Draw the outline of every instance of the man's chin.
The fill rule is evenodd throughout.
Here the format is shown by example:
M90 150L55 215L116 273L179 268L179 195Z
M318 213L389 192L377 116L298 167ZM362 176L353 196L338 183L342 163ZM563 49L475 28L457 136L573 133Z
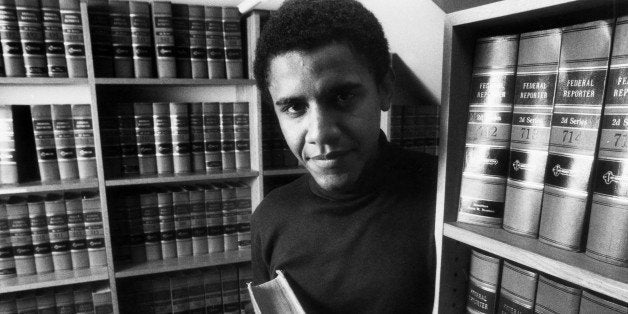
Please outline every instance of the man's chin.
M328 192L336 193L341 192L349 191L353 186L355 182L351 179L349 174L345 173L340 174L332 174L320 175L312 174L316 182L320 188Z

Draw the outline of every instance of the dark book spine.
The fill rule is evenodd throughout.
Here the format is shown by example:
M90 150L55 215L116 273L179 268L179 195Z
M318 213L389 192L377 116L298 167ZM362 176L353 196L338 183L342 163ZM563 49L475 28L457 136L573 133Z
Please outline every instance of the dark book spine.
M75 140L76 154L79 178L83 179L88 178L93 178L97 177L95 148L94 139L94 135L90 105L88 104L73 104L72 106L73 128Z
M247 284L253 281L252 269L250 264L239 264L238 267L239 294L240 308L240 313L254 313L253 305L252 305L250 296L248 291Z
M204 137L205 159L205 168L206 172L211 173L222 172L221 134L220 109L219 102L205 102L203 105L203 123Z
M26 199L17 196L13 196L6 202L6 208L10 235L17 276L28 275L36 274L36 268L34 256L34 251L31 232L29 214Z
M208 72L209 79L226 78L225 61L225 48L223 35L222 14L222 10L220 7L210 6L204 6L205 18L205 37L207 54Z
M115 77L124 78L134 77L132 42L132 35L130 18L129 3L124 1L109 1L110 17L112 46L114 70Z
M17 309L16 313L20 313L31 314L37 313L37 302L35 292L31 291L26 291L28 292L21 293L17 295L16 302Z
M41 181L51 181L60 179L59 172L59 168L57 160L57 152L55 142L54 128L52 120L51 109L51 105L31 105L31 114L36 148L37 152L38 165Z
M81 13L79 0L59 0L60 11L61 15L61 25L63 33L63 41L65 49L65 55L69 77L73 78L80 77L87 77L87 73L85 51Z
M89 24L91 36L93 61L94 65L94 72L96 77L114 77L114 72L113 51L110 20L109 14L110 14L108 2L107 0L93 0L88 2L88 8Z
M61 195L51 194L45 197L45 206L48 229L54 267L55 271L72 269L72 263L70 249L68 222L64 199L63 199Z
M169 105L170 119L172 142L172 146L174 173L188 173L192 170L191 166L190 139L190 129L188 111L188 103L179 103L171 102Z
M579 313L606 313L613 314L628 313L628 304L620 301L611 299L593 292L587 291L582 291Z
M8 77L25 77L25 72L19 26L17 20L17 14L14 0L0 0L0 41L2 48L2 53L5 70L5 75Z
M534 313L534 309L536 290L538 278L538 273L519 266L505 260L502 270L499 302L497 312L500 313L513 313L530 314Z
M234 265L228 265L221 267L221 284L222 288L223 308L224 313L239 313L239 291L237 267Z
M16 156L16 151L13 114L13 106L9 105L0 106L0 184L13 184L18 183L19 179L18 174L18 166Z
M192 78L191 59L190 55L189 10L187 4L172 4L172 21L175 46L175 53L177 77L182 78Z
M121 263L130 263L131 260L129 242L129 233L128 224L126 220L126 212L123 199L118 192L115 196L112 192L108 197L108 207L112 209L110 213L110 229L114 261Z
M172 258L177 256L176 234L175 227L175 223L173 211L173 197L171 192L166 190L160 190L157 192L158 202L160 235L162 257L165 259Z
M241 182L236 185L236 208L237 234L238 250L251 250L251 237L250 220L252 211L251 196L251 187Z
M92 313L94 308L92 297L91 288L89 285L80 285L74 287L73 293L74 299L74 307L75 313Z
M207 51L205 33L205 20L204 7L201 5L189 5L189 26L190 48L192 78L208 78Z
M149 78L154 76L152 67L153 59L151 25L150 8L150 4L145 2L131 1L129 4L132 40L134 71L135 78Z
M43 25L41 11L38 0L16 0L16 10L18 23L20 31L20 36L24 61L25 72L27 77L47 77L48 73L46 59L46 52L44 38Z
M152 307L155 313L171 313L173 312L170 286L170 282L169 278L165 276L161 276L151 280L151 290L153 297L154 302Z
M156 153L157 173L162 174L171 174L174 172L173 165L173 154L172 131L170 120L170 105L166 102L156 102L152 104L153 112L153 119Z
M184 188L189 193L190 207L191 230L192 234L192 247L193 255L203 255L208 253L207 224L205 210L204 190L199 189L198 187L190 186Z
M172 301L172 313L189 313L189 297L188 286L186 276L180 275L175 276L170 276L170 286Z
M177 76L177 72L175 58L175 44L172 20L172 10L170 2L160 1L156 1L152 3L153 30L154 38L154 44L157 68L157 74L159 78L173 78Z
M56 309L55 298L53 289L44 289L36 292L37 313L48 314L56 313Z
M102 287L96 289L92 291L93 309L94 313L99 314L110 314L114 313L113 308L112 300L111 291L109 287Z
M16 277L16 267L12 249L12 245L10 233L7 210L6 209L6 203L4 200L0 200L0 279L3 279Z
M222 295L221 278L220 273L217 268L205 270L203 276L203 280L205 295L205 307L206 313L222 313Z
M146 253L143 228L142 222L141 211L140 197L136 191L133 191L128 194L124 195L124 205L126 212L126 223L128 224L131 261L136 264L146 262Z
M100 128L100 133L104 166L105 179L117 178L122 176L122 169L120 133L118 129L118 120L114 109L114 104L107 104L103 106L99 106L100 112L99 116ZM133 142L134 156L137 161L136 146ZM133 140L135 140L135 136L133 134Z
M249 131L249 102L236 102L234 105L234 131L235 153L235 165L237 170L250 170L251 168L250 146Z
M177 257L186 256L192 256L192 242L191 225L189 192L179 188L172 189L174 222L175 226L176 236Z
M202 103L198 102L194 102L189 104L188 110L189 112L190 136L190 143L192 163L192 172L203 173L206 171L205 166L205 152L204 137L203 122Z
M222 212L222 205L221 188L211 185L206 185L204 188L205 212L207 224L208 252L211 253L224 251L223 223Z
M226 184L220 184L221 191L223 226L224 251L229 251L238 250L237 223L236 200L237 202L236 190L234 186Z
M628 100L628 66L623 61L628 55L628 48L620 44L625 38L628 27L628 17L623 16L617 19L615 30L615 38L612 53L610 70L608 75L604 109L602 117L600 141L597 154L598 158L595 164L595 176L593 180L593 192L586 250L586 254L599 260L624 267L628 266L628 211L624 210L628 198L622 181L626 174L624 170L628 162L628 108L624 108Z
M147 261L162 260L160 234L159 218L158 199L157 194L153 191L143 191L140 195L141 214L142 220L142 226L144 235L146 252L146 257Z
M136 118L134 115L134 104L130 103L117 103L114 107L116 118L116 126L118 130L120 149L121 172L122 176L135 176L140 174L139 155L140 157L139 151L140 147L137 142L138 138L136 135ZM144 129L144 118L145 113L143 113L139 119L143 131ZM150 129L152 132L152 117L150 117ZM150 160L149 156L150 154L145 155L147 160ZM154 155L152 161L154 165ZM152 116L152 107L150 113Z
M55 144L57 153L60 177L62 180L67 179L75 179L79 177L75 143L71 105L52 105L51 113L54 128Z
M465 149L465 159L461 182L458 221L468 223L500 227L503 219L509 145L511 129L512 111L518 43L518 34L481 38L477 40L470 90L469 109Z
M552 112L554 101L554 95L558 73L561 37L561 29L550 29L541 31L521 34L520 38L512 125L511 136L509 169L506 190L503 228L510 232L536 238L538 234L539 223L543 193L545 166L550 135Z
M219 106L220 110L220 135L222 163L222 171L236 171L235 154L234 121L233 113L234 111L234 103L230 102L221 102Z
M186 276L188 293L189 297L189 308L190 314L205 314L205 305L203 277L201 271L196 270L189 273Z
M497 305L497 294L499 282L499 277L501 268L499 259L495 257L472 250L469 274L469 280L466 307L468 313L494 313Z
M85 238L85 228L81 198L79 194L71 193L66 193L64 196L67 216L68 220L68 230L72 263L73 269L77 269L89 267L89 259L87 250L87 246Z
M151 103L134 103L135 130L137 147L137 153L139 165L139 174L157 174L156 148L155 132L153 125L153 108Z
M539 275L538 284L536 294L535 313L578 313L582 293L581 289L570 284L549 277L545 275Z
M55 295L56 313L74 313L74 297L72 287L68 286L60 289L55 289Z
M43 23L45 47L45 50L49 77L68 77L68 70L65 55L65 51L61 17L59 4L59 0L41 0L41 8Z
M90 266L106 266L107 264L105 245L105 236L102 213L99 194L92 192L82 192L82 206L84 218L86 237L87 248Z
M243 61L242 40L240 19L241 19L239 11L236 7L223 7L222 11L223 33L225 49L225 56L226 78L229 79L243 78Z
M52 272L54 268L51 251L44 201L42 197L33 195L28 197L27 201L34 251L35 263L37 274Z
M566 250L579 251L581 247L594 158L597 144L610 53L613 24L610 20L602 20L563 28L563 37L561 47L560 65L545 174L545 185L543 195L539 235L540 241ZM580 43L587 41L586 52Z

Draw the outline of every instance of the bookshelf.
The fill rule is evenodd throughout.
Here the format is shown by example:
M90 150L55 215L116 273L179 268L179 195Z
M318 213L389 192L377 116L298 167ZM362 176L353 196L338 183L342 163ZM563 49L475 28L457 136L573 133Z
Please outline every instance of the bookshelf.
M628 302L628 269L607 264L591 258L582 253L567 252L542 243L537 240L511 234L499 228L482 227L457 222L458 205L461 177L464 162L466 129L458 127L467 123L468 99L475 42L477 38L495 35L513 34L570 25L615 16L621 1L560 0L556 1L525 1L516 0L497 2L453 13L447 15L445 25L442 102L440 116L439 172L438 183L436 223L436 237L442 239L438 262L436 304L438 313L465 313L470 248L477 248L579 286L624 302Z

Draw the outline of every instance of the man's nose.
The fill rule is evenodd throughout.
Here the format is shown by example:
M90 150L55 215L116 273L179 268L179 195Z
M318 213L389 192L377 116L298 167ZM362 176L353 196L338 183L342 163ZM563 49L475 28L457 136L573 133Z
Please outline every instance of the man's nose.
M306 140L307 144L325 145L334 144L338 139L340 132L338 123L340 118L339 113L335 112L332 108L327 108L318 104L311 104L310 107L312 109L308 112L308 116Z

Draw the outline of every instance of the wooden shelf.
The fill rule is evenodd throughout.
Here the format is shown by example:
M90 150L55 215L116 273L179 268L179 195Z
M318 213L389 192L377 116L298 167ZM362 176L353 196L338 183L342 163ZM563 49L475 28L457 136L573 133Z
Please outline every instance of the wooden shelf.
M0 185L0 195L35 193L55 192L60 191L81 190L94 189L98 188L98 181L95 177L94 179L74 180L69 180L46 182L39 181L16 184L8 184Z
M187 85L185 86L194 85L254 85L256 80L246 79L193 79L171 78L97 78L95 81L97 85L175 85L173 86L181 85Z
M58 271L51 273L26 276L21 276L5 279L0 279L0 294L17 292L22 291L60 286L108 280L108 272L107 267L93 267L84 269L63 271Z
M457 223L444 223L444 236L461 242L501 257L535 269L539 271L562 279L587 289L596 291L622 301L628 302L628 268L619 267L596 260L582 253L572 252L553 247L534 239L512 234L500 228L484 227L455 222Z
M260 173L257 171L241 171L239 172L220 173L212 174L192 174L162 175L140 176L133 178L126 178L106 180L106 187L140 185L153 184L176 183L225 180L257 177Z
M184 257L174 258L163 260L155 261L134 265L121 265L115 273L115 278L123 278L170 272L186 270L223 265L243 262L247 262L251 260L251 253L249 249L242 251L231 251L207 254L207 255Z
M298 168L274 169L267 170L263 170L263 172L262 172L264 176L276 176L289 175L293 175L304 174L308 172L307 169L303 168L304 167L300 167Z
M38 77L34 78L20 77L0 77L0 85L30 85L28 86L37 85L80 85L82 84L87 85L89 82L87 78L56 78Z

